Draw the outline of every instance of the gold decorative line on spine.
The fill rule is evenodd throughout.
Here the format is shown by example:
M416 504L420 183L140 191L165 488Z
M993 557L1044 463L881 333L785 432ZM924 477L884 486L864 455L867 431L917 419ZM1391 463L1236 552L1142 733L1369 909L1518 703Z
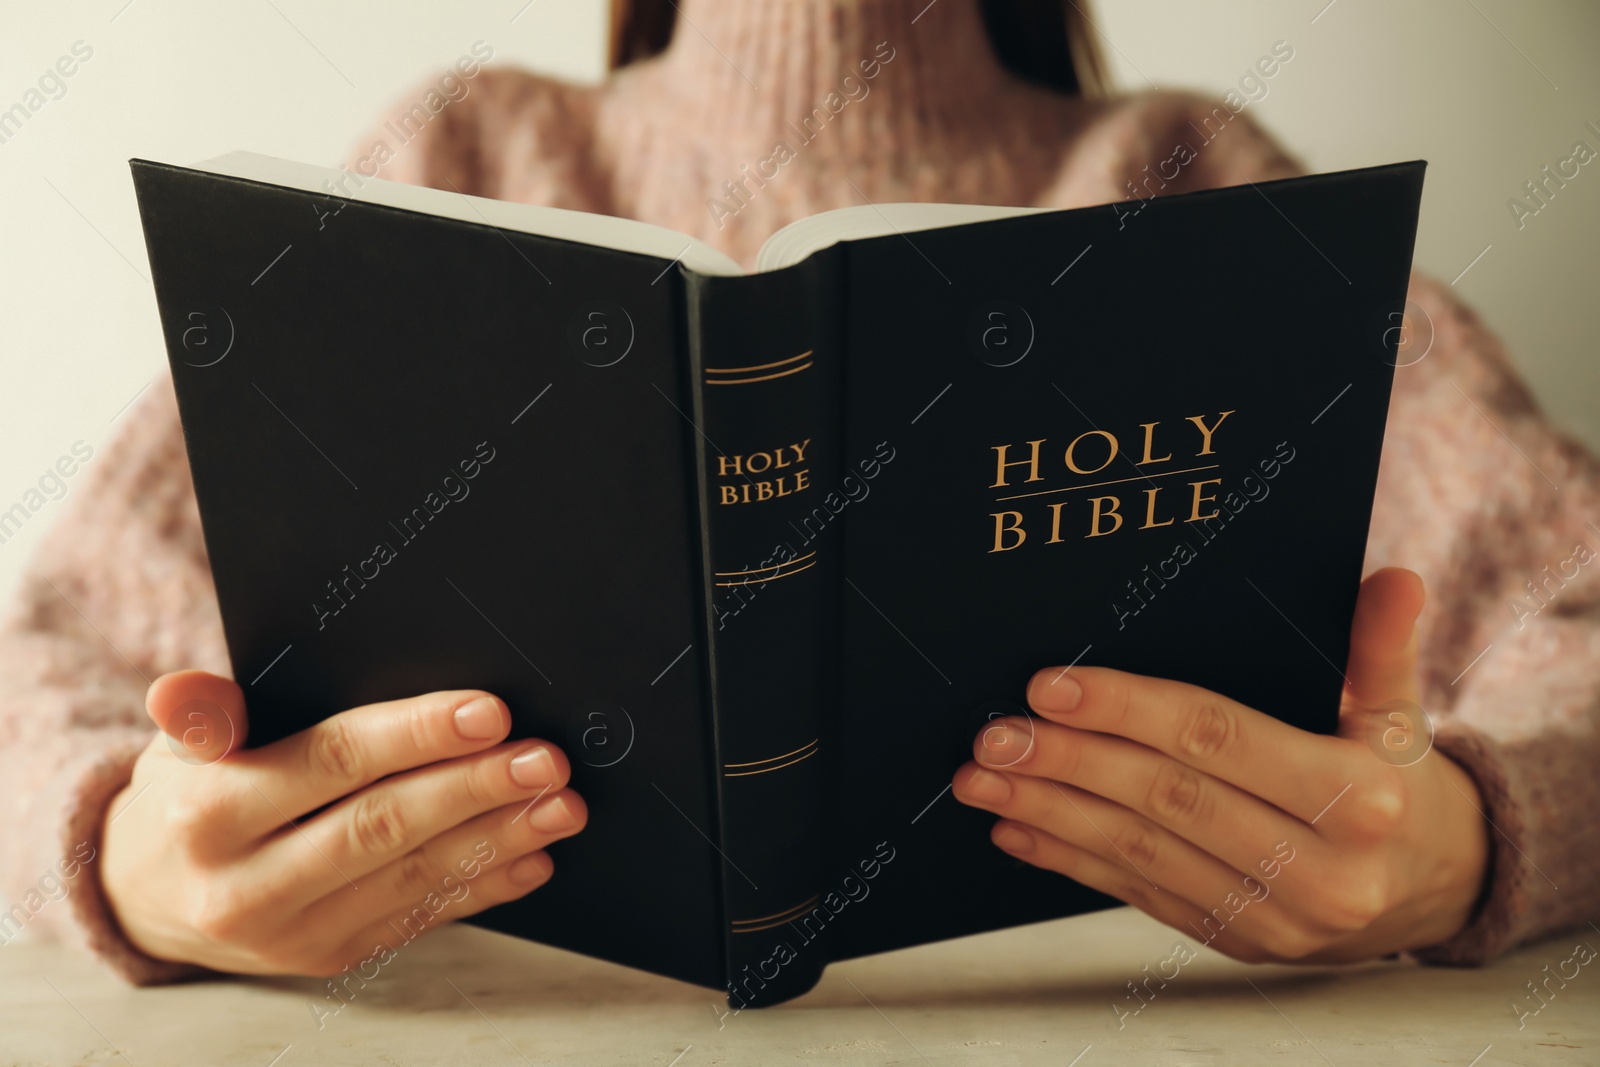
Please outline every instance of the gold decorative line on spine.
M713 572L719 577L758 573L769 570L778 570L785 566L812 558L816 554L814 550L809 553L784 562L751 569L726 572Z
M743 920L733 920L732 925L736 926L765 922L794 914L808 908L819 900L820 895L815 895L800 904L766 916Z
M804 755L790 761L773 766L765 767L755 770L739 772L725 772L725 777L731 777L748 776L767 773L779 769L796 764L816 754L818 750L813 749Z
M798 355L770 363L734 368L705 368L706 373L726 374L733 373L741 373L768 369L797 361L811 355L814 350L807 350Z
M791 751L777 756L755 761L725 764L725 768L750 767L782 760L801 752L818 744L820 739L813 740Z
M1146 480L1157 477L1190 473L1217 469L1221 464L1212 465L1174 471L1152 472L1127 478L1039 491L996 498L996 502L1000 502L1106 486Z
M790 922L799 917L800 913L798 912L788 918L759 926L751 927L734 928L731 932L736 934L758 932L785 925Z
M771 374L754 377L720 380L707 378L704 384L711 385L746 384L773 379L797 373L811 367L813 363L809 361L796 367Z
M736 581L715 582L715 585L724 587L729 586L741 586L755 584L761 584L790 576L809 569L816 565L814 560L804 566L795 569L795 570Z
M804 903L773 916L765 917L776 921L766 922L762 919L740 920L734 921L731 932L738 934L756 932L784 925L798 917L813 906L818 900L819 896L814 896ZM762 923L762 925L747 925L752 923Z

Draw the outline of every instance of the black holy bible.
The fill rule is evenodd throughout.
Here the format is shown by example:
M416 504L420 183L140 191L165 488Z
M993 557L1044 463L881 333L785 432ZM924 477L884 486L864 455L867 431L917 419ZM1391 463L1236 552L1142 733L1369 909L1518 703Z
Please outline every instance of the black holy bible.
M828 961L1115 905L1111 898L1008 857L988 841L992 817L953 801L947 786L986 720L1024 711L1024 682L1040 668L1087 663L1194 682L1308 730L1331 732L1337 712L1406 295L1424 164L1414 162L1067 211L882 204L825 213L778 232L751 273L694 239L625 220L493 201L236 152L193 168L130 160L228 649L260 745L349 707L448 688L483 688L506 699L517 736L562 744L591 815L586 831L551 848L557 872L547 887L467 921L728 992L732 1007L775 1003L810 989Z

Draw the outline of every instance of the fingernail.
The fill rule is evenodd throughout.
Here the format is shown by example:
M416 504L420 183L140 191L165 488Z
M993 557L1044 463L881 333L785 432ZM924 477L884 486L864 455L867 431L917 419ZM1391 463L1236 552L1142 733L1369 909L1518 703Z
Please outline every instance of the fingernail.
M497 736L503 731L503 720L499 704L494 698L485 696L470 701L457 709L454 716L456 728L463 738L473 740L489 739Z
M1003 824L996 827L990 836L995 845L1010 854L1027 854L1033 851L1036 843L1033 835L1010 824Z
M542 853L531 853L518 859L507 868L508 877L515 884L523 886L534 885L545 879L550 872L549 858Z
M1002 720L986 727L980 736L977 757L982 762L991 766L1004 767L1013 766L1021 762L1030 754L1033 744L1032 730L1012 722Z
M987 770L979 769L972 774L961 792L965 797L987 804L1000 804L1010 798L1012 790L1009 781L1004 775Z
M1030 694L1030 702L1034 709L1041 712L1053 712L1062 713L1074 711L1082 701L1083 691L1080 683L1064 670L1054 676L1050 681L1037 683Z
M550 798L534 806L527 815L529 822L534 828L547 833L554 833L569 829L575 825L576 821L564 798L558 795Z
M556 776L555 764L548 750L541 745L519 755L511 761L510 768L513 779L521 786L532 787L547 785L554 781Z

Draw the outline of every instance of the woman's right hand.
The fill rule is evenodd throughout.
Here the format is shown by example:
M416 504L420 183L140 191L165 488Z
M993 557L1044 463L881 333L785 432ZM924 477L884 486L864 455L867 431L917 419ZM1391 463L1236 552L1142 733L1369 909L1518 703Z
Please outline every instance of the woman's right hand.
M331 976L388 948L395 952L419 932L524 895L549 879L553 867L544 847L583 828L587 814L583 800L567 787L568 761L556 746L536 739L504 743L511 722L505 703L481 690L446 691L347 710L299 733L256 749L241 749L247 726L242 690L229 679L199 671L181 671L159 677L147 691L147 711L161 730L138 758L129 784L110 803L102 841L100 872L104 892L126 936L147 955L235 973Z

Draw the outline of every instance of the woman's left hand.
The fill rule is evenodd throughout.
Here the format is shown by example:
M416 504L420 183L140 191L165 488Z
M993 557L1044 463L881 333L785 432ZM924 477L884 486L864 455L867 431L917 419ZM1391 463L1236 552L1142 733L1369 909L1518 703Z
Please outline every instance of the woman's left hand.
M974 744L975 758L953 776L958 800L1003 816L992 831L993 843L1013 856L1110 894L1244 962L1348 962L1438 944L1464 928L1481 893L1490 849L1488 826L1473 778L1443 754L1404 755L1407 729L1411 745L1429 743L1418 705L1416 621L1424 599L1421 579L1411 571L1384 568L1363 581L1356 611L1338 736L1310 734L1197 686L1099 668L1045 669L1032 677L1027 702L1044 719L1012 718L990 722ZM1410 709L1409 720L1393 717L1395 708Z

